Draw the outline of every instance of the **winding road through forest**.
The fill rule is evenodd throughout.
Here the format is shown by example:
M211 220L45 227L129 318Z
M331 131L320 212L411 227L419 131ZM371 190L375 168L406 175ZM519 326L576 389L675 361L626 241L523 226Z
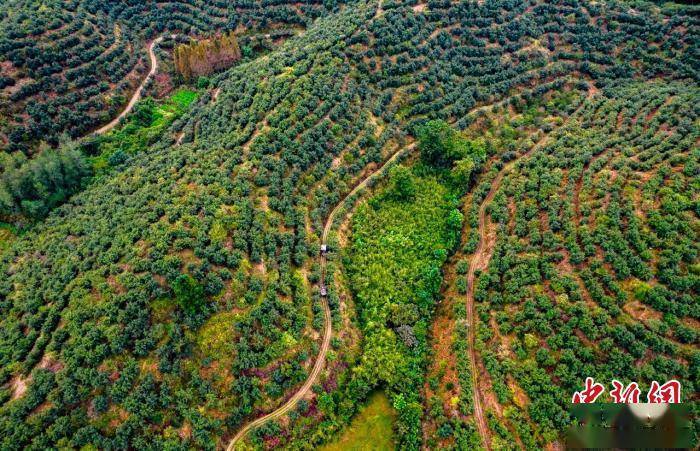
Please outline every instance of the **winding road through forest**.
M505 174L520 160L529 156L545 143L551 133L544 137L527 152L518 158L506 164L499 172L493 181L489 192L479 208L479 244L470 262L467 278L467 319L470 331L468 341L472 370L474 409L477 426L486 449L490 450L489 430L484 415L477 383L476 352L474 348L475 337L474 316L474 280L477 267L486 268L491 254L485 247L485 236L487 232L486 215L487 206L493 199ZM247 433L272 420L282 417L296 406L299 401L307 395L317 380L324 366L332 335L332 316L326 297L322 295L321 300L324 316L324 330L322 343L313 368L302 387L279 408L248 423L240 429L227 445L227 451L234 451L236 445L241 443ZM327 217L322 234L321 243L327 246L328 238L336 217L341 211L346 202L368 186L371 181L381 175L399 158L417 147L417 143L413 142L399 149L377 169L358 182L356 186L338 202ZM319 256L321 271L321 288L325 282L327 265L326 254L322 252ZM589 89L587 100L592 97L595 89ZM569 117L573 116L578 112L577 108ZM483 106L472 110L473 112L487 106Z
M307 395L317 380L324 366L332 335L332 318L330 308L327 301L327 297L322 296L321 301L324 314L324 330L322 343L313 368L304 384L290 399L277 409L245 425L231 440L227 447L227 451L235 450L235 445L242 441L248 432L261 426L270 421L281 417L294 408L298 402ZM363 179L346 195L339 201L327 217L322 234L321 243L326 245L336 217L347 201L351 199L358 193L367 187L370 182L381 175L399 158L412 150L416 147L416 143L412 143L399 149L377 169ZM322 252L319 257L321 270L321 285L325 283L327 263L326 254Z
M148 46L148 50L150 61L150 68L149 72L139 86L128 103L126 107L120 114L107 124L92 133L93 134L99 135L107 133L119 124L120 120L130 113L136 104L141 98L146 85L150 79L157 73L158 63L154 50L155 46L164 40L164 36L161 36L156 39ZM172 35L173 39L176 35Z

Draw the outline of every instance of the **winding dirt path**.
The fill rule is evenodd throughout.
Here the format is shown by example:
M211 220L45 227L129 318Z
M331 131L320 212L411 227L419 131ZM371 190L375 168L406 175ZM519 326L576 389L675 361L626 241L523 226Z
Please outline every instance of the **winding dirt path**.
M124 110L110 122L92 133L93 134L99 135L107 133L119 124L120 120L130 113L136 104L141 98L144 89L146 84L156 73L158 66L158 62L154 50L155 46L161 42L164 38L164 36L160 36L149 44L148 50L150 61L150 70L135 92Z
M234 451L236 445L251 431L274 419L280 418L294 408L299 400L306 396L316 382L324 366L332 335L332 321L331 312L326 297L322 295L321 300L324 313L324 331L322 343L314 366L305 383L290 399L277 409L245 425L231 440L227 447L227 451ZM328 238L337 214L342 211L344 204L355 195L362 190L374 179L384 173L389 166L401 156L416 148L416 143L412 143L396 151L383 165L363 179L347 194L336 204L326 220L322 234L321 244L327 244ZM327 263L326 254L320 254L321 274L321 287L325 282Z
M472 391L474 415L479 433L482 439L484 448L490 451L490 432L484 415L478 383L478 372L477 357L475 347L476 326L474 318L474 293L475 273L477 269L483 270L487 268L492 252L485 246L488 231L487 227L486 210L500 187L501 182L505 174L521 159L530 155L537 146L533 146L527 153L505 165L499 172L493 181L489 192L479 207L478 218L478 224L479 242L476 250L471 258L467 275L467 290L466 294L468 334L468 341L469 355L471 363Z
M470 262L468 277L467 304L467 319L470 331L469 338L469 349L471 361L476 362L474 318L474 282L477 266L485 268L490 258L489 252L485 249L486 221L486 207L493 199L505 174L521 159L527 157L544 144L551 133L542 139L523 155L505 165L494 180L490 190L479 209L479 230L480 240L477 248ZM288 400L279 408L247 424L239 430L229 443L226 450L233 451L249 432L272 420L283 416L295 407L298 402L307 395L318 378L324 366L332 335L332 315L326 297L322 295L321 300L324 313L324 331L322 343L314 366L303 386ZM417 143L414 142L399 149L377 169L365 177L347 194L337 203L326 219L321 239L321 243L326 245L336 217L342 210L345 203L362 190L366 188L371 181L383 174L390 165L399 158L417 147ZM490 451L490 439L489 430L486 423L477 386L477 366L473 362L472 370L474 409L478 428L486 449ZM322 253L319 257L321 269L321 287L324 288L327 265L326 254ZM593 94L589 91L589 99Z
M481 395L478 384L478 375L477 354L475 348L476 326L474 308L474 293L475 273L477 269L486 270L494 249L487 248L486 243L488 231L487 216L486 211L488 206L493 200L505 175L521 160L527 158L544 145L553 134L548 133L529 149L526 153L504 165L492 182L491 187L487 195L480 205L478 215L478 224L479 242L477 248L471 258L467 275L467 290L466 294L467 312L467 322L469 330L468 345L471 364L471 370L474 410L474 414L478 430L483 442L483 446L487 451L491 450L491 438L483 410ZM594 85L589 84L589 90L585 101L567 118L562 126L566 124L570 118L574 117L587 102L598 92Z

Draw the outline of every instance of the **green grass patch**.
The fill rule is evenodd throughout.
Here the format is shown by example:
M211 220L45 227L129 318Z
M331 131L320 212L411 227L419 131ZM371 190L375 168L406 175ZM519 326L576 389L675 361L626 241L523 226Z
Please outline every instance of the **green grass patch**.
M162 297L156 299L151 302L151 306L153 313L154 320L157 322L165 322L170 319L170 315L176 308L176 301L171 298L167 297Z
M171 104L174 104L183 109L188 107L197 99L198 93L192 90L183 88L177 91L171 96L169 100Z
M205 357L222 362L232 362L235 351L234 340L235 331L234 326L239 314L229 312L222 312L213 315L200 329L197 334L197 343L200 350Z
M321 447L322 451L355 451L373 450L382 451L395 449L393 426L396 417L396 413L390 404L385 392L376 392L370 397L366 406L362 408L342 435L336 442Z

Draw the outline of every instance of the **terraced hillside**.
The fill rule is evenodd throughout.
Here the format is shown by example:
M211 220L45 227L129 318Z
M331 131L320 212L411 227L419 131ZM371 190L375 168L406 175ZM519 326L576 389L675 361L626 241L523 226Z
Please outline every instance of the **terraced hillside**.
M535 440L549 441L568 425L566 410L571 395L588 375L602 381L640 382L645 395L651 381L681 380L686 399L695 399L698 370L698 274L694 267L698 261L698 145L697 88L671 83L659 82L642 84L624 84L602 90L546 144L506 177L488 208L493 239L492 257L478 281L474 296L479 319L478 338L481 347L480 374L492 383L480 385L494 426L510 416L515 433L522 441L532 441L532 432L525 425L533 426ZM500 440L512 443L513 435L495 427Z
M697 373L698 219L698 22L684 8L665 9L650 3L503 1L480 2L353 2L321 17L272 52L230 69L216 79L216 95L205 95L171 125L158 142L88 186L0 252L0 448L96 447L100 448L224 448L242 427L283 405L303 385L315 364L324 331L326 306L331 310L333 336L319 376L288 413L251 429L235 446L260 448L309 447L334 440L374 389L383 389L391 402L397 448L408 449L540 448L561 445L562 432L570 420L564 408L585 375L640 381L678 377L692 402ZM143 17L172 11L159 3L160 8L132 7L110 15L153 23ZM325 272L318 261L324 226L332 210L335 214ZM396 154L388 169L346 200L347 195ZM301 17L315 17L320 8L294 4ZM93 5L94 17L108 13ZM185 20L173 10L170 21Z
M146 2L75 0L68 2L60 1L4 0L0 18L0 149L31 153L40 139L55 145L63 133L75 139L107 122L121 110L148 70L147 43L160 35L176 33L193 37L231 30L238 32L272 30L276 32L303 27L332 8L335 3L305 2L233 2L211 0Z
M445 290L447 306L438 313L435 352L446 349L466 351L471 329L476 332L473 356L465 352L450 364L453 371L440 375L432 399L438 413L426 431L443 447L455 442L434 432L441 425L461 424L480 405L485 423L484 444L494 449L515 446L535 448L554 442L569 425L568 408L571 396L588 376L609 385L613 379L641 384L643 400L651 382L676 379L682 382L685 400L693 402L698 367L697 308L698 215L694 208L698 194L696 164L698 149L697 109L692 105L699 92L680 83L624 83L596 91L560 126L510 168L497 169L503 177L485 176L463 207L468 219L462 246L446 270L448 284ZM512 110L495 114L521 123L527 117ZM473 399L452 409L449 399Z

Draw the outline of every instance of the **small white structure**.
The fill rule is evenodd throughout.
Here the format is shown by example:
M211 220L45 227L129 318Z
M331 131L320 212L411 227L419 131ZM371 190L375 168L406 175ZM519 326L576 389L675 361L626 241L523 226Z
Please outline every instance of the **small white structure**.
M326 244L322 244L321 247L321 253L324 254L328 251L327 245Z
M325 285L321 285L320 292L320 293L322 297L326 297L327 295L327 289Z

